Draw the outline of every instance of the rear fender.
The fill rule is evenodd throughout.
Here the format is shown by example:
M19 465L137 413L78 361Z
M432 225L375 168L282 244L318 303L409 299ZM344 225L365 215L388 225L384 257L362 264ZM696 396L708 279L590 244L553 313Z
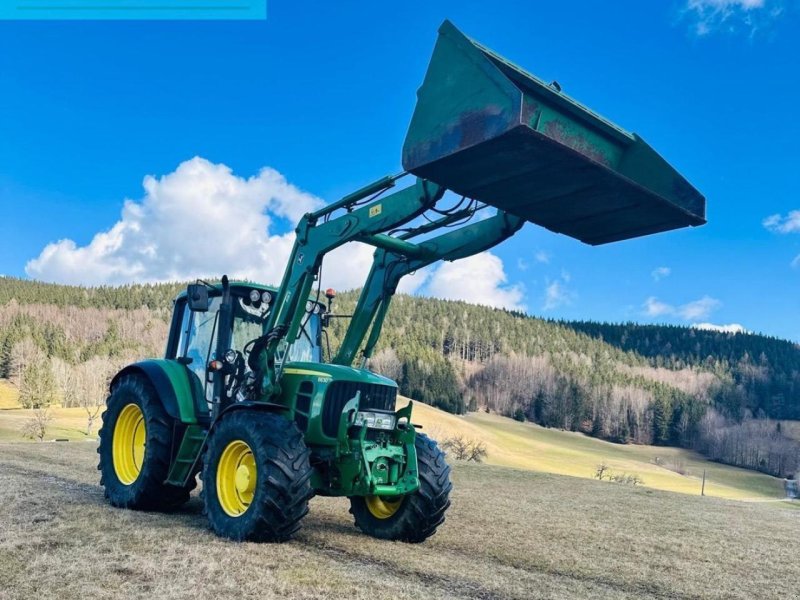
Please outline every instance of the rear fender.
M112 390L121 378L128 375L135 374L145 377L154 387L167 413L173 418L185 424L196 424L207 416L202 387L197 377L184 366L176 361L164 359L151 359L129 365L116 374L109 385Z

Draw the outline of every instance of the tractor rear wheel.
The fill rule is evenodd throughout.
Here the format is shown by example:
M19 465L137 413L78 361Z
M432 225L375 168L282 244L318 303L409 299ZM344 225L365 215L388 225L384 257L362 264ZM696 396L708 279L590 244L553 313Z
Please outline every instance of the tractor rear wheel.
M397 498L386 498L378 496L358 497L351 497L351 510L357 527L370 536L382 539L419 543L431 536L445 519L445 512L450 505L449 494L452 488L449 476L450 468L446 462L444 453L440 450L435 441L422 434L417 434L415 444L417 454L420 485L418 490L408 495Z
M164 484L170 467L173 431L173 421L166 412L154 388L145 377L138 375L129 375L119 379L107 401L107 408L102 417L103 424L99 432L100 442L98 449L101 480L105 495L112 505L119 507L146 510L171 510L186 502L195 483L194 477L186 488Z
M308 512L308 503L313 493L310 481L312 472L309 460L310 453L296 424L276 414L244 409L235 411L223 417L211 432L205 457L202 478L205 511L212 529L219 535L235 540L278 542L287 541L300 527L300 521Z

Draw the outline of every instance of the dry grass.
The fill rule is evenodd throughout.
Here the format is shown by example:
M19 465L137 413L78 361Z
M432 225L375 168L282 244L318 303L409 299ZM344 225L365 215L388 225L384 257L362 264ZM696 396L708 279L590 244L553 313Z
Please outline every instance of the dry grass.
M284 545L235 544L214 537L207 529L196 497L179 513L169 515L116 510L105 504L98 486L94 445L80 443L0 444L0 599L9 600L36 598L192 598L361 598L373 600L405 598L499 599L504 598L797 598L800 512L779 505L753 504L687 496L607 483L484 465L455 465L453 505L440 532L423 545L382 542L362 536L354 529L344 500L317 498L297 540Z
M599 463L606 463L612 472L638 475L647 487L695 495L700 495L702 475L706 470L706 495L729 499L764 500L780 499L785 496L782 480L752 471L710 462L697 453L678 448L614 444L576 433L544 428L530 423L520 423L510 419L479 412L460 417L415 402L412 420L422 425L424 431L433 437L442 438L458 434L483 441L488 449L487 463L491 464L586 478L592 478ZM683 475L675 472L677 464L689 475Z
M419 403L415 403L413 421L424 426L423 431L438 439L457 434L484 442L489 454L486 462L490 464L592 479L598 463L605 462L613 472L638 475L647 487L696 495L700 493L702 471L707 470L706 494L714 497L754 500L771 500L785 497L781 480L752 471L725 466L705 460L702 456L683 449L613 444L579 434L544 428L485 413L472 413L465 417L459 417ZM53 419L48 428L46 439L86 440L86 413L82 408L54 408L50 409ZM31 417L31 411L20 409L0 410L0 441L22 441L21 427ZM688 475L676 473L677 466Z
M46 440L57 439L82 440L88 439L85 434L87 422L86 411L81 408L63 408L55 406L48 409L52 420L47 428ZM0 411L0 441L19 441L23 439L21 431L24 423L31 418L33 411L19 408L14 409L8 409ZM96 422L91 441L95 438L100 422Z
M0 379L0 410L20 407L19 400L19 393L16 387L7 380L3 379Z

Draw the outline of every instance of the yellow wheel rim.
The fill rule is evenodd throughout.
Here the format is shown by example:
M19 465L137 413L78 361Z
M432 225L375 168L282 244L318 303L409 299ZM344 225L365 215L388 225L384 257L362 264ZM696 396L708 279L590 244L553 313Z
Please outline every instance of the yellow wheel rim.
M253 500L257 479L257 470L254 455L249 445L241 440L236 440L229 443L223 451L218 464L216 476L216 486L219 503L226 514L233 517L238 517L246 512Z
M139 475L144 461L146 441L146 429L143 412L137 404L132 403L125 406L119 414L114 428L112 444L113 464L118 480L125 485L129 485L135 482Z
M366 496L365 499L366 505L370 513L375 517L379 519L387 519L391 517L397 512L401 505L403 500L402 496L393 500L386 499L379 496Z

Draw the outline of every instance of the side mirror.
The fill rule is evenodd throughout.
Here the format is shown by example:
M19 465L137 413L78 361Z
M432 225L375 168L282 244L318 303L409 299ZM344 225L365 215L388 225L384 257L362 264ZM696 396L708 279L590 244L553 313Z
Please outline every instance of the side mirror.
M209 309L209 299L208 288L203 284L189 284L187 287L187 298L189 309L194 312L207 312Z

